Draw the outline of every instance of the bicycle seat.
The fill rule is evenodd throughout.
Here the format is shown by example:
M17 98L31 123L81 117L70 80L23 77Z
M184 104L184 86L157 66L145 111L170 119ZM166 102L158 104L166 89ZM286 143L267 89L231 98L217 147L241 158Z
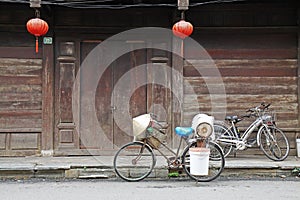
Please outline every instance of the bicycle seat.
M185 137L191 135L193 133L193 129L190 127L176 127L175 129L175 133L180 136L183 137Z
M237 116L227 116L226 115L225 120L236 123L242 121L242 119Z

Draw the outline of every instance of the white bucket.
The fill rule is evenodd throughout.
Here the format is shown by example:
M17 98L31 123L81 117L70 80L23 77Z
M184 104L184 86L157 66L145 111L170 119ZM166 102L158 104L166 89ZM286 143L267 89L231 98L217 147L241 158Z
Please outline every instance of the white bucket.
M298 139L296 139L297 151L297 156L300 157L300 138Z
M209 163L209 159L210 149L208 148L191 148L189 149L190 159L190 173L193 175L208 175Z

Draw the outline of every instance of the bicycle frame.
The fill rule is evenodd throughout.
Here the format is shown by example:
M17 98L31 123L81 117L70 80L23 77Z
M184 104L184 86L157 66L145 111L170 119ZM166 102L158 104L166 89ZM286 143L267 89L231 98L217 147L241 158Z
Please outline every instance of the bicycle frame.
M235 116L226 116L225 119L230 124L228 125L222 122L215 125L215 131L217 130L218 137L217 141L223 149L225 157L229 155L233 148L235 151L240 150L244 150L249 147L250 148L257 144L257 145L269 159L276 161L281 161L285 159L288 155L289 151L289 143L287 138L283 132L277 127L275 122L276 114L268 112L268 109L271 104L266 104L263 102L259 106L252 108L248 109L246 112L251 114L243 115L241 117ZM241 135L236 126L236 124L246 118L255 117L256 119L249 126ZM257 130L256 137L249 139L251 134Z
M222 138L218 141L229 144L236 145L237 149L243 150L244 149L247 147L251 147L251 145L248 145L246 144L247 140L252 133L257 127L259 129L263 124L263 119L260 117L258 117L255 121L251 123L251 124L242 135L243 136L239 137L236 126L235 126L234 122L231 122L231 126L226 130L230 131L230 129L233 129L233 132L231 130L231 133L228 134L231 135L232 132L233 133L233 137L233 138L229 136L231 138L229 139L224 139Z
M143 179L150 175L157 161L155 150L156 150L162 155L161 159L166 160L167 164L169 170L177 170L182 168L191 179L201 182L207 182L213 180L219 176L223 170L225 165L225 160L223 152L220 146L216 143L212 141L213 137L213 117L203 114L197 114L193 119L191 127L176 127L174 132L180 139L177 150L173 150L164 143L164 138L159 133L163 134L165 128L159 125L155 119L151 118L151 114L145 114L133 118L133 129L134 141L124 145L116 152L113 163L116 174L121 178L127 181L138 181ZM205 158L208 158L208 162L198 163L197 156L201 156L205 153ZM183 148L182 144L184 139L187 145ZM205 169L201 171L199 167L205 167ZM194 151L190 156L190 151Z
M187 148L189 143L188 138L180 137L180 141L178 146L176 152L174 151L164 143L159 140L157 140L159 143L173 155L175 156L174 160L172 164L172 161L163 151L158 148L155 148L155 150L156 150L166 159L169 166L175 163L174 162L175 161L180 161L181 156L180 151L183 140L187 143L185 144L187 144L185 148ZM147 145L151 144L151 142L150 140L146 138L144 141L144 144ZM151 148L153 149L152 146Z

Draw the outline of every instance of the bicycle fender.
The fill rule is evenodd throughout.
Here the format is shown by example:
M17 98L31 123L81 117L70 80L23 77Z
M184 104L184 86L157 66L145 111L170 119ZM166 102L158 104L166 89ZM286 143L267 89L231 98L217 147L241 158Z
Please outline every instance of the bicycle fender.
M268 128L268 126L264 124L262 125L261 126L258 131L257 136L257 145L260 146L261 145L260 136L261 132L263 128Z
M209 141L209 143L219 147L219 148L222 152L223 156L224 154L223 149L221 148L219 144L213 141ZM187 149L188 149L196 143L196 141L191 142L189 145L186 145L182 152L183 152Z

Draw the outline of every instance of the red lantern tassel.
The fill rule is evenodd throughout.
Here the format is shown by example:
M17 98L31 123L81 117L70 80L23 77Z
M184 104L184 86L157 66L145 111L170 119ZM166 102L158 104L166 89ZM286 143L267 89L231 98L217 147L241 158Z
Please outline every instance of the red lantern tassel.
M38 52L38 37L36 37L36 49L35 50L37 54Z

